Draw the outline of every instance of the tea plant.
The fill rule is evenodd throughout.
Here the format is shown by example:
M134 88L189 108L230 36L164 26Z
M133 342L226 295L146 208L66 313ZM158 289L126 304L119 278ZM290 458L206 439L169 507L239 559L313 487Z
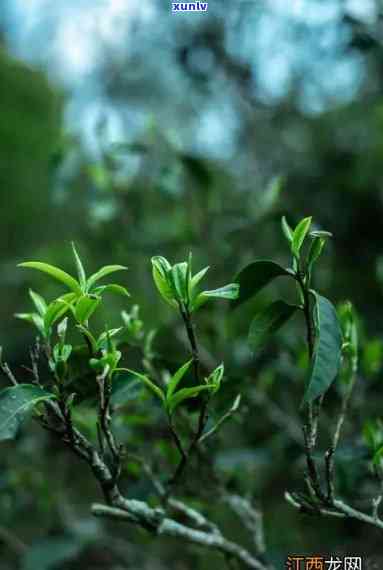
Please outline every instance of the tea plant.
M279 299L255 314L250 324L249 344L255 352L296 313L303 317L310 368L301 403L303 446L306 464L305 492L285 492L286 501L303 512L315 515L353 518L383 529L383 523L378 512L383 490L383 429L379 422L370 420L365 424L364 435L371 454L371 466L382 491L373 499L371 514L352 507L337 495L335 461L336 453L358 372L358 334L355 312L350 302L343 303L337 311L330 301L313 288L313 274L327 241L333 236L328 232L311 229L311 218L305 218L293 230L283 217L282 228L291 252L291 265L286 268L273 261L258 259L244 268L230 284L211 290L202 289L201 284L209 268L193 273L192 256L186 261L173 265L161 255L152 258L153 279L160 295L172 311L177 312L185 330L190 349L189 358L170 374L158 369L153 354L153 332L146 333L137 305L129 312L123 310L121 326L98 331L91 324L92 316L104 304L104 294L113 293L128 299L130 295L124 286L115 283L99 284L101 280L113 273L127 270L123 265L107 265L88 277L74 245L73 249L77 278L52 265L33 261L21 263L21 267L40 271L55 279L68 290L50 302L34 291L29 291L34 311L15 315L35 326L39 336L31 352L31 383L21 383L5 361L1 360L1 368L13 385L0 391L0 440L15 438L23 419L31 412L34 420L87 463L103 494L104 502L92 505L92 514L127 521L157 536L172 536L222 553L229 567L239 564L261 570L272 569L266 553L261 513L249 499L229 492L219 472L209 459L206 444L240 408L242 394L238 394L229 408L215 423L208 425L209 415L225 377L224 363L219 363L207 371L201 364L195 321L197 312L214 299L230 300L233 310L247 301L276 278L283 277L295 284L297 299L293 305ZM158 404L178 457L177 463L167 462L169 473L159 475L150 463L138 454L135 445L116 436L115 421L119 411L114 392L117 381L130 387L140 385ZM245 529L251 533L253 549L249 549L226 537L206 513L209 509L196 494L203 506L198 509L183 496L191 462L203 463L208 468L218 496L241 520ZM341 399L340 411L333 427L331 442L321 462L318 457L318 437L321 427L321 414L327 392L336 380ZM157 506L150 502L126 497L121 477L128 461L135 462L141 467L140 476L149 478L157 495ZM85 397L97 411L91 437L82 427L79 412ZM140 346L142 351L142 370L134 370L124 363L126 344ZM80 376L75 372L74 360L86 349L85 368ZM84 395L85 378L91 381L89 392Z

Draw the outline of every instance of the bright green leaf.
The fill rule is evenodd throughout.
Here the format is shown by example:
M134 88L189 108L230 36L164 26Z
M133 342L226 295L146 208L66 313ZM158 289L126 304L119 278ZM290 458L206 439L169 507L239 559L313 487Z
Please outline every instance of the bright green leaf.
M299 253L310 227L312 219L312 217L308 217L301 220L296 227L294 231L291 246L292 252L295 257L299 259Z
M191 289L190 293L190 297L193 290L199 283L203 278L209 269L209 265L201 270L191 278L190 285L190 289Z
M40 314L43 318L47 309L47 305L43 297L35 292L31 289L29 289L29 294L39 314Z
M34 325L43 336L45 336L44 323L42 318L39 314L35 313L17 313L16 312L15 317L30 323Z
M172 377L169 383L167 388L166 399L169 400L176 389L179 383L189 369L194 359L190 359L190 360L180 367L177 371Z
M311 231L309 235L312 237L330 238L334 235L330 232L322 230L313 230L315 231Z
M127 267L120 265L108 265L103 267L95 273L90 276L87 282L87 288L89 292L91 288L96 282L110 274L118 271L127 270Z
M175 291L177 299L181 301L186 304L188 301L188 284L187 279L188 265L185 261L181 263L178 263L173 266L169 275L169 277Z
M116 284L109 284L104 286L96 287L93 291L94 294L101 295L106 292L109 292L128 297L130 297L128 290L124 287L120 285Z
M114 372L119 372L123 371L128 372L132 374L141 380L157 397L163 401L165 401L165 396L161 388L158 386L153 382L145 375L129 369L125 368L117 368Z
M281 220L281 222L282 230L285 236L289 243L291 243L293 239L293 231L291 227L289 225L287 221L285 216L283 216Z
M78 323L77 327L81 332L88 340L91 346L93 353L96 353L98 349L98 344L96 340L92 334L88 329L88 328Z
M205 390L210 390L214 387L210 385L202 385L188 388L184 388L176 392L167 402L167 406L170 414L172 414L176 407L183 401L197 396L201 392Z
M217 289L213 290L204 291L197 295L195 299L192 304L192 311L198 308L201 306L211 298L220 298L224 299L233 300L237 299L239 294L239 287L240 287L238 283L232 283Z
M81 295L81 288L79 284L72 276L60 269L54 266L45 263L32 261L30 262L24 262L17 265L20 267L32 268L43 272L51 276L65 285L74 292Z
M177 303L174 297L174 292L170 280L171 265L169 263L164 257L159 256L155 256L151 258L153 277L156 286L160 294L166 302L173 306L173 307L177 307Z
M83 291L85 290L86 284L86 276L84 268L80 258L77 252L74 242L72 242L72 246L73 254L75 259L78 277L79 278L79 282Z
M77 295L74 293L69 293L62 296L50 303L45 314L44 319L44 325L47 335L52 325L64 315L68 311L71 306L71 303L75 300Z
M95 311L101 302L101 298L97 296L84 295L80 298L76 304L75 311L75 318L80 324L84 324L90 317Z

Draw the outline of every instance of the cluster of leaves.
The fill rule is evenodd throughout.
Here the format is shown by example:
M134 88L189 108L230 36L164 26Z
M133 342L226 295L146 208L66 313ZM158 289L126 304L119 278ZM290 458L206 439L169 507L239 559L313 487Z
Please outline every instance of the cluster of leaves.
M48 304L42 296L31 290L29 292L36 311L29 313L17 313L17 317L32 323L36 326L40 334L46 339L50 339L53 325L69 311L72 313L78 325L83 326L100 305L103 294L107 292L115 293L129 297L129 293L126 288L118 284L96 285L100 280L112 273L128 269L121 265L106 265L87 278L83 265L73 242L72 247L78 275L78 280L60 268L46 263L35 261L22 262L19 266L38 270L49 275L67 287L69 292L58 297Z
M303 399L303 404L309 403L325 393L336 377L340 366L342 339L340 328L335 308L330 301L321 295L310 286L313 268L320 256L327 241L331 236L330 232L310 229L313 221L310 217L302 219L293 230L283 216L282 221L282 229L289 245L292 259L291 266L286 268L270 260L257 259L244 268L236 277L240 287L239 296L234 305L238 306L257 294L262 289L278 277L285 277L294 281L297 286L299 298L297 304L289 304L282 300L277 300L255 314L250 325L249 334L249 343L253 350L257 350L298 311L315 324L315 346L313 346L313 363Z
M156 256L152 258L153 277L159 292L165 301L175 308L183 307L190 313L194 312L211 298L220 298L232 300L237 298L239 293L239 285L236 283L232 283L214 290L198 291L198 286L210 267L205 267L193 276L192 273L192 257L190 253L187 261L172 265L163 256Z
M192 364L193 360L191 359L179 368L169 381L165 391L146 375L127 369L125 370L132 373L145 383L145 384L161 401L164 405L167 413L171 416L179 404L185 400L191 398L198 396L201 392L206 390L213 394L219 390L224 372L224 364L219 365L205 380L204 384L184 388L177 390L179 383L190 368Z
M163 256L152 257L153 279L161 297L181 314L189 335L193 335L191 315L213 297L231 300L234 307L238 307L257 294L277 277L286 277L296 286L297 302L290 305L280 298L253 315L249 331L249 344L256 351L297 312L304 317L309 335L308 341L311 365L301 404L306 407L325 394L341 370L342 359L350 365L342 368L341 378L346 384L351 382L358 365L358 335L356 319L352 305L348 302L341 304L337 311L330 301L312 287L312 272L331 234L325 231L313 230L311 218L304 218L293 230L283 217L282 229L290 248L291 266L285 267L271 260L257 259L241 270L232 283L214 290L199 291L198 287L208 268L203 269L193 276L191 254L187 261L172 265ZM223 362L201 380L199 373L194 373L194 385L183 386L183 380L193 367L196 372L196 356L191 337L192 358L178 368L168 381L160 385L152 375L120 366L122 354L115 339L122 331L126 331L131 342L142 342L144 338L143 326L137 306L122 312L123 326L94 334L89 325L89 319L101 303L103 293L110 291L128 297L128 291L119 284L98 285L99 280L114 272L127 269L120 265L107 265L88 278L74 245L72 245L77 269L78 280L59 268L40 262L24 262L20 266L40 270L65 285L70 291L48 303L34 291L29 292L37 312L15 315L30 322L36 327L46 343L49 368L56 384L50 391L40 385L22 384L0 391L0 439L7 439L15 435L24 416L35 407L38 413L40 403L61 396L74 348L66 339L69 317L73 318L75 327L86 341L89 349L89 370L97 377L102 374L112 383L115 374L128 373L148 388L162 404L169 420L179 405L186 400L205 394L209 400L220 388L224 373ZM369 421L365 425L364 436L372 455L373 464L379 467L383 456L383 432L380 422ZM53 342L53 324L57 324L57 342ZM151 349L152 336L147 337L147 354ZM67 398L73 405L74 393ZM237 398L232 410L237 409L239 402Z
M70 291L47 303L42 296L30 289L29 293L37 312L16 314L16 316L33 324L43 338L49 367L54 382L50 392L38 385L20 384L2 391L0 397L0 439L7 439L15 435L23 418L29 410L45 400L61 396L67 380L70 359L77 348L66 340L69 318L73 318L75 327L86 341L89 351L89 369L96 376L104 374L111 383L115 374L127 373L143 382L163 403L168 416L172 415L180 403L205 391L211 396L219 390L224 372L224 365L220 365L204 379L203 384L180 388L180 383L192 365L194 357L180 367L170 380L165 390L145 374L119 366L122 355L114 338L124 331L130 343L144 343L144 355L149 355L153 338L153 332L144 337L143 324L139 317L139 308L135 304L130 311L122 311L123 327L113 328L96 335L89 325L89 319L100 305L104 292L113 292L129 297L127 289L119 284L98 285L98 281L112 273L127 269L120 265L107 265L87 278L83 265L74 245L72 245L78 280L61 269L45 263L33 261L23 262L20 266L39 270L65 285ZM209 268L204 269L193 277L191 270L191 254L188 261L172 265L164 258L157 256L152 259L154 281L162 297L190 320L190 312L194 312L211 297L234 299L238 296L239 284L231 284L215 290L198 293L196 287ZM66 404L73 405L75 392L67 397ZM53 341L56 324L57 342Z

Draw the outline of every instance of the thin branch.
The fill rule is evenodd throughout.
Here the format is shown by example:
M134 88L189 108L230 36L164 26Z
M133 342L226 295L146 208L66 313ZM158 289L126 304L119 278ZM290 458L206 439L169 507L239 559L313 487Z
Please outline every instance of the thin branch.
M246 549L226 539L222 536L209 532L193 529L177 522L172 519L165 517L159 523L156 529L156 534L160 536L167 536L175 538L180 538L187 542L207 548L216 550L229 555L245 564L246 567L258 570L267 570L269 567L250 554ZM137 520L141 520L142 525L142 518L149 517L151 522L153 519L153 510L146 506L145 512L136 513L134 506L127 500L125 509L110 507L96 503L92 507L92 511L95 516L104 516L137 524Z
M224 501L240 519L244 526L252 536L255 547L258 554L264 554L266 550L263 523L263 515L261 511L253 507L250 501L238 495L225 495L223 498Z
M16 379L7 362L2 361L2 348L0 345L0 368L4 374L14 386L15 386L19 385Z

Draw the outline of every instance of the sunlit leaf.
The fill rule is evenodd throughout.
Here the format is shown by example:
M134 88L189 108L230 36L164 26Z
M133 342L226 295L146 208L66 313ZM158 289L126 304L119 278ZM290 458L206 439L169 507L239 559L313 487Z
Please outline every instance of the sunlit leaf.
M76 304L75 311L75 318L80 324L84 324L90 317L95 311L101 302L101 298L97 296L91 295L85 295L80 298Z
M282 230L287 240L291 243L293 239L293 231L291 227L289 225L287 221L285 216L283 216L281 220L281 224Z
M170 273L170 278L177 295L177 298L187 304L188 298L188 288L187 277L188 265L185 261L181 263L178 263L173 266Z
M157 397L163 401L165 401L165 396L161 388L155 384L145 375L129 369L125 368L119 368L114 371L117 372L124 371L129 373L135 376L143 382Z
M130 297L130 294L126 288L118 284L106 284L108 285L97 287L96 288L92 290L94 294L101 295L106 292L109 292L128 297Z
M168 261L164 258L160 256L155 256L151 258L153 277L156 286L160 294L164 300L174 307L177 307L177 303L174 298L174 292L169 278L169 274L171 270L171 266Z
M76 264L77 272L79 280L82 290L85 290L86 284L86 276L84 268L80 258L77 252L74 242L72 242L72 249Z
M64 284L75 293L81 294L81 288L78 282L70 275L59 268L45 263L39 262L29 261L31 262L24 262L17 265L20 267L32 268L38 270L47 274L51 276L60 282Z
M29 289L29 294L39 314L43 317L44 317L47 307L47 305L43 297L31 289Z
M62 296L50 303L45 314L44 319L44 326L47 333L51 326L65 314L70 308L72 302L76 299L77 295L74 293L69 293Z
M201 392L207 390L212 390L213 386L205 384L207 385L202 385L188 388L184 388L176 392L167 402L167 406L170 414L172 413L179 404L184 400L196 397Z
M312 219L310 216L301 220L298 224L294 230L293 235L291 246L292 252L295 256L295 257L299 257L299 253L310 227Z
M232 283L217 289L205 291L201 292L195 299L193 302L192 307L195 310L201 306L211 298L220 298L224 299L233 300L237 299L239 294L239 285L236 283Z
M172 377L168 385L166 395L167 400L170 398L176 389L179 383L189 369L194 359L190 359L190 360L180 367Z
M90 276L87 282L87 286L88 290L89 291L94 284L101 279L112 273L119 271L127 270L127 267L120 265L108 265L103 267L95 273Z

